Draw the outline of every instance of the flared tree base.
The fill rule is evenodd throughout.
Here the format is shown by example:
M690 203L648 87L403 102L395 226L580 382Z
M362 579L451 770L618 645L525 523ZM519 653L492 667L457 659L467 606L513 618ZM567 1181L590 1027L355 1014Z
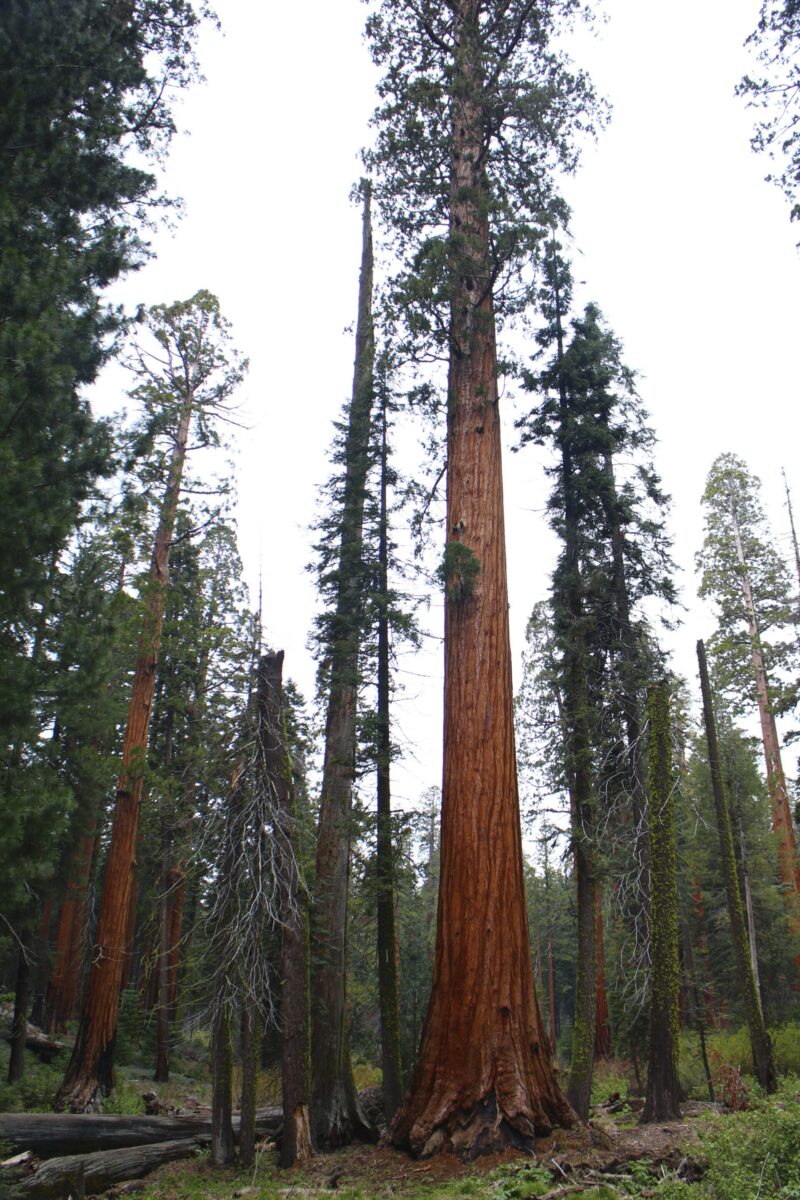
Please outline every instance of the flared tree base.
M419 1158L427 1158L441 1152L449 1152L461 1158L471 1160L484 1155L499 1153L509 1148L533 1151L537 1137L547 1136L555 1127L570 1128L576 1124L575 1114L563 1097L554 1098L554 1111L548 1114L542 1109L529 1113L504 1111L499 1105L494 1091L468 1109L452 1107L432 1127L423 1119L410 1124L410 1109L408 1100L399 1110L387 1133L386 1142Z

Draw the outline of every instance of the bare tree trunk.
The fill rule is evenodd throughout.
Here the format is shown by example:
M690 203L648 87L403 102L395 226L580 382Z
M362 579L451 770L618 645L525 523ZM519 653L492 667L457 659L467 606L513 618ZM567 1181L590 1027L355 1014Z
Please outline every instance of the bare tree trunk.
M453 5L455 72L450 94L452 137L450 228L460 247L452 269L451 336L448 415L444 721L444 753L439 904L433 985L413 1083L389 1130L390 1141L425 1156L446 1147L470 1155L495 1151L511 1143L532 1146L535 1135L574 1121L574 1116L558 1085L535 995L527 923L515 754L494 314L488 264L488 227L483 159L478 5L472 0L457 0Z
M377 834L376 857L377 879L377 944L379 996L381 1020L382 1085L385 1119L388 1127L402 1099L403 1081L400 1045L400 1033L398 949L395 926L394 857L392 838L391 801L390 662L388 604L389 597L387 480L388 464L387 437L387 401L384 387L382 399L382 421L379 536L378 688L377 703Z
M373 1140L376 1135L360 1108L349 1062L346 991L347 952L346 937L350 857L352 788L355 773L357 692L362 634L360 570L363 557L363 523L373 391L374 341L372 314L373 259L369 185L365 183L362 255L353 388L345 450L346 468L334 641L331 656L317 850L317 886L313 926L314 942L314 1001L312 1013L313 1079L312 1119L315 1140L320 1149L332 1149L357 1137Z
M170 464L168 479L156 535L145 602L144 627L134 673L101 902L85 1002L73 1053L63 1082L56 1097L56 1106L74 1111L90 1111L97 1105L98 1093L107 1095L114 1086L114 1046L130 909L143 780L166 589L168 584L169 555L192 416L192 396L191 391L184 402Z
M311 1121L310 1000L310 962L308 896L302 871L295 794L283 718L282 681L283 652L267 654L260 659L258 681L259 726L265 769L274 789L280 816L276 831L282 862L281 918L282 922L281 1058L283 1125L280 1162L284 1168L307 1160L314 1152Z
M677 867L669 687L665 681L652 686L648 691L649 757L648 804L647 812L650 849L650 949L651 957L649 1062L645 1105L641 1118L642 1123L680 1119L680 1085L678 1076L680 975L678 946Z
M729 804L723 780L704 644L698 640L697 647L705 728L718 830L728 909L738 980L744 1004L750 1037L755 1071L760 1083L768 1093L775 1092L777 1085L770 1038L765 1026L750 957L735 856L733 830Z

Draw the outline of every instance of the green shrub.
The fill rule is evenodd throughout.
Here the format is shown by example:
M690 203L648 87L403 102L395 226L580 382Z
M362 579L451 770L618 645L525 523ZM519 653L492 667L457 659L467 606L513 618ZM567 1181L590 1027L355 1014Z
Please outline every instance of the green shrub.
M703 1149L708 1162L702 1183L702 1195L710 1200L752 1200L757 1196L762 1200L798 1200L800 1193L800 1106L780 1100L761 1103L748 1112L721 1117L702 1135Z

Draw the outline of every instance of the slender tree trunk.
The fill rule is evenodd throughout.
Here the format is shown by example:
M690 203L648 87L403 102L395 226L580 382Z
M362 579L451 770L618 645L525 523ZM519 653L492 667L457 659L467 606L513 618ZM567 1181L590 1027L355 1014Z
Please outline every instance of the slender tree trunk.
M712 1077L708 1059L706 1039L706 1024L699 992L689 925L688 919L682 925L683 954L687 988L690 998L690 1003L694 1025L698 1035L702 1060L710 1102L715 1103L715 1096Z
M154 1075L154 1082L169 1082L170 986L170 919L171 899L170 892L171 870L169 836L167 832L162 830L163 853L158 914L158 954L156 968L157 985L156 1024L156 1059Z
M735 817L739 850L738 863L740 867L741 881L741 893L743 898L748 937L751 965L757 993L763 1010L763 999L760 978L750 871L749 866L749 859L739 803L734 801L732 817Z
M777 1086L770 1038L765 1026L751 962L735 856L733 830L729 804L722 775L710 685L704 643L698 640L697 647L705 728L718 830L728 909L738 980L746 1014L756 1075L765 1091L772 1094Z
M651 687L648 692L649 751L648 822L650 845L650 947L651 959L649 1064L645 1105L641 1119L642 1123L680 1119L680 1086L678 1074L680 973L678 948L677 867L669 687L665 681Z
M131 900L144 770L169 567L169 555L192 416L192 392L184 400L156 535L145 602L144 628L134 674L101 903L85 1003L71 1060L56 1099L56 1106L74 1111L89 1111L96 1107L99 1093L106 1096L114 1086L114 1046Z
M260 1021L257 1006L252 998L245 996L241 1016L241 1065L242 1069L240 1135L240 1163L246 1168L254 1165L256 1152L256 1117L258 1066L260 1054Z
M560 297L557 284L554 293L559 374L561 473L564 513L564 539L563 564L557 575L558 603L561 610L559 636L564 667L564 710L567 734L566 743L567 771L570 782L570 806L577 909L577 957L575 1007L570 1073L567 1094L573 1109L582 1120L588 1122L595 1052L597 987L597 958L595 904L597 881L595 871L595 804L591 768L591 743L589 719L588 653L585 634L584 605L574 458L570 431L569 397L562 368L564 352Z
M283 721L282 680L283 651L262 656L259 663L258 687L259 725L265 769L275 791L279 818L275 832L281 855L281 905L282 939L281 966L282 985L280 1006L282 1031L281 1058L283 1125L280 1158L282 1167L290 1167L311 1157L314 1151L311 1123L310 1000L310 962L308 896L301 865L295 792Z
M362 626L361 567L363 555L363 519L367 477L370 422L373 399L374 339L372 315L373 260L369 186L365 182L362 254L353 388L345 450L346 470L339 563L339 584L335 618L336 636L332 645L316 867L317 888L313 927L315 984L312 1016L313 1076L312 1120L315 1140L320 1149L331 1149L348 1142L355 1136L374 1140L376 1135L360 1108L349 1062L346 991L347 949L346 937L350 859L352 787L355 773L357 697Z
M31 968L30 950L21 941L18 950L14 1008L10 1044L10 1053L7 1078L9 1085L21 1081L24 1075L26 1038L29 1001L29 988ZM28 934L28 930L24 929L21 936L23 941Z
M596 968L596 1004L595 1045L594 1049L595 1059L608 1059L611 1055L611 1035L609 1009L606 988L604 950L602 905L602 892L599 883L595 887L594 909L595 925Z
M794 521L793 510L790 493L786 476L785 471L782 467L782 471L787 501L787 506L789 518L796 576L798 585L798 589L800 589L800 550Z
M479 7L477 0L457 0L453 5L455 60L450 116L453 140L449 225L459 248L453 251L448 421L444 719L444 751L439 904L433 985L413 1083L390 1128L389 1140L418 1154L429 1155L446 1147L470 1155L495 1151L510 1143L532 1146L535 1135L574 1121L574 1116L558 1085L535 995L527 923L515 754L494 314L488 263L487 185L483 171Z
M377 938L378 978L381 1024L382 1083L385 1118L388 1127L402 1099L403 1083L400 1043L400 1031L398 950L395 926L394 860L392 837L391 802L390 662L388 603L388 529L387 484L388 461L387 442L387 408L385 386L382 401L382 416L379 541L378 683L377 706L377 833L376 857L377 877Z
M742 593L747 620L759 715L772 815L772 826L777 842L779 868L788 923L794 939L800 937L800 864L774 714L770 702L768 681L747 564L744 554L737 515L731 504L731 516L736 552L741 569ZM796 971L800 979L800 953L795 958Z
M212 1129L211 1156L214 1166L225 1166L233 1162L235 1154L232 1121L232 1061L231 1038L231 1008L228 1000L222 999L214 1005L211 1024L212 1112Z

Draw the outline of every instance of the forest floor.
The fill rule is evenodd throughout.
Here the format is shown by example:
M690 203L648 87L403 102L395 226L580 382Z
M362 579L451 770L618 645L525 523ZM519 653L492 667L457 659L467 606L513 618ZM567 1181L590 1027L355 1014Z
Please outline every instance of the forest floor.
M467 1162L445 1153L421 1162L389 1148L357 1145L316 1157L309 1165L286 1172L278 1169L273 1148L265 1144L254 1172L211 1169L206 1157L166 1167L148 1179L141 1200L318 1200L334 1196L341 1200L370 1200L381 1197L417 1197L421 1200L453 1200L463 1197L515 1200L532 1197L608 1200L620 1196L656 1196L659 1184L666 1179L691 1181L701 1174L698 1126L715 1114L714 1106L695 1102L686 1104L682 1121L641 1127L629 1111L613 1117L597 1113L587 1130L560 1131L540 1140L533 1155L513 1150Z

